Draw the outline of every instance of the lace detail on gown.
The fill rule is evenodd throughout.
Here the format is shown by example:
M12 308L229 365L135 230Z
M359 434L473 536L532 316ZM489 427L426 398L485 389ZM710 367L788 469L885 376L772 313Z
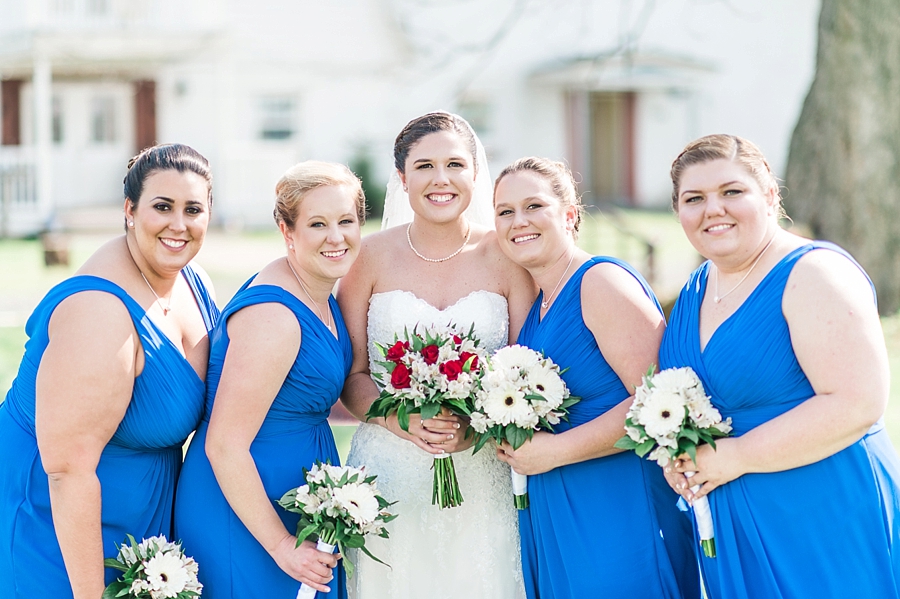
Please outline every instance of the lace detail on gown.
M354 550L348 556L359 569L348 583L350 599L409 599L427 596L436 599L509 599L525 597L520 561L517 514L513 505L509 468L497 459L490 445L473 456L470 449L453 455L464 503L459 507L441 510L431 504L433 456L377 425L361 424L353 438L348 463L355 466L363 465L378 478L378 488L386 498L397 503L394 508L400 516L389 525L390 539L373 538L367 540L367 549L392 567L383 566ZM508 343L508 309L505 297L486 291L475 291L444 310L439 310L410 292L397 290L372 295L368 313L369 366L375 371L375 342L388 343L406 326L455 324L466 329L474 323L476 333L485 349L491 352Z

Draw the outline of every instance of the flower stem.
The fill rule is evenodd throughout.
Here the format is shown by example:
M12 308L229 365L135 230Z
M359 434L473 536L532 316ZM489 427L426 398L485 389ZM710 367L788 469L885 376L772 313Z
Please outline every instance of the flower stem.
M515 506L517 510L521 510L525 509L529 507L529 501L528 494L526 493L522 495L514 495L514 500Z
M716 551L715 538L705 540L701 540L701 546L703 550L705 556L709 558L716 558Z
M437 505L441 508L456 507L460 505L463 501L456 476L454 463L451 455L435 456L433 464L434 471L432 504Z

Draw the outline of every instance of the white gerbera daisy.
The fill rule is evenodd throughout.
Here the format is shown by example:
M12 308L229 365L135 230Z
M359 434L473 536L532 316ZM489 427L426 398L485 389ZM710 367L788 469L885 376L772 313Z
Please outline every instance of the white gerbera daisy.
M510 382L506 382L488 391L484 400L484 409L488 417L493 421L504 426L527 417L534 412L525 398L525 394L520 389Z
M684 367L680 368L672 368L663 370L655 374L652 378L652 384L656 388L670 392L677 392L685 390L692 387L699 387L702 394L702 384L694 371L689 367Z
M491 359L492 365L494 369L526 371L537 366L542 358L540 354L526 347L519 345L512 345L500 349L495 352Z
M655 389L646 401L639 414L639 423L643 425L647 434L654 439L659 439L671 433L675 433L681 429L685 414L685 399L676 393L670 393Z
M183 591L190 578L189 574L184 565L180 556L172 553L167 552L154 555L145 565L144 570L151 593L159 597L173 598Z
M565 384L555 369L544 366L535 368L529 370L526 379L530 388L534 391L534 393L543 397L550 408L554 409L559 406L568 394Z
M379 512L379 505L375 494L369 485L363 484L352 483L333 489L334 502L336 506L346 511L358 526L374 521Z

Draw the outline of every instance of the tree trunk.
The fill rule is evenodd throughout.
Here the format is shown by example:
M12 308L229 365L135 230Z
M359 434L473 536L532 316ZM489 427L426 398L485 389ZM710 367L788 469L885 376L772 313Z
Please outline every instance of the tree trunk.
M816 237L833 241L851 252L871 276L879 295L879 311L883 314L895 313L900 307L900 130L900 0L823 0L820 18L816 74L792 137L786 175L787 193L785 199L786 210L797 223L808 225Z

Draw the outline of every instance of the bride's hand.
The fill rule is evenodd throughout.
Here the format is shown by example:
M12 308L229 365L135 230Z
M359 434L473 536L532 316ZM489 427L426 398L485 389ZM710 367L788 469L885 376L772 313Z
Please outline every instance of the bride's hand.
M278 544L272 554L274 560L281 569L293 578L323 593L328 593L331 589L325 585L333 579L333 573L332 568L336 566L339 555L326 553L316 549L316 544L310 541L305 541L297 548L296 539L293 535L286 535Z
M526 442L516 450L511 445L504 441L497 449L497 457L508 464L519 474L534 475L547 472L559 466L556 462L553 447L554 435L545 432L537 431L531 440Z
M443 453L450 453L466 448L461 446L462 442L471 445L471 440L464 440L464 436L466 423L456 416L439 415L434 418L428 420L425 426L419 414L410 414L408 431L404 431L399 425L396 412L385 419L385 427L394 434L411 442L428 453L436 455Z

